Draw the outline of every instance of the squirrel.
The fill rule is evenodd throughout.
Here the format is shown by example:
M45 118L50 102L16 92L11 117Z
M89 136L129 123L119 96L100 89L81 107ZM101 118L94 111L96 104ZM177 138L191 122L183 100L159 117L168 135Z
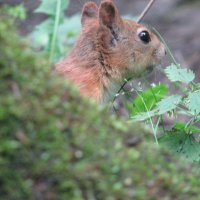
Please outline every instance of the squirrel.
M144 72L149 70L160 62L165 53L165 47L154 32L142 25L131 20L121 18L118 9L112 0L102 0L99 7L93 2L86 2L82 10L81 23L82 27L80 35L76 43L69 56L60 61L55 65L55 69L58 73L72 81L79 87L81 94L92 98L100 103L104 103L110 100L115 94L120 87L120 85L124 79L131 76L134 77L138 77L144 74Z

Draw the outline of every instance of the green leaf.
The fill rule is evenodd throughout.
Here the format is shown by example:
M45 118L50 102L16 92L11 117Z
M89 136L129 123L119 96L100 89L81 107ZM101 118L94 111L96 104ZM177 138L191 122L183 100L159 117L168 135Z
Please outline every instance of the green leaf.
M200 133L200 128L196 126L191 126L190 129L191 132L194 133Z
M20 143L18 141L12 140L3 140L5 141L1 141L0 144L0 152L4 152L5 151L10 152L14 150L15 150L20 147Z
M130 118L133 119L135 121L143 121L156 116L162 115L170 111L174 110L181 101L181 99L182 97L178 95L172 95L174 96L170 96L163 99L159 102L157 103L155 108L154 109L149 111L150 112L143 112L136 115Z
M51 34L52 35L54 23L54 21L51 17L49 18L38 25L36 27L34 31L30 36L33 41L33 47L38 48L45 47L45 49L48 48L50 39Z
M200 144L197 142L195 140L192 135L186 134L183 130L181 133L181 131L179 132L172 132L168 134L167 134L160 138L160 143L166 145L167 147L168 148L177 153L183 156L188 160L193 162L195 161L199 162L200 160Z
M141 94L137 96L133 102L133 110L132 115L135 115L142 112L147 112L145 111L150 110L155 107L156 103L159 101L167 94L168 90L167 86L163 84L160 84L158 85L140 93Z
M161 115L173 110L174 110L181 101L182 97L178 95L173 95L168 97L167 97L163 99L158 103L157 102L157 107L156 107L158 110L158 115Z
M52 34L54 25L54 19L51 17L49 17L49 18L45 20L38 25L36 26L36 30L38 30L40 32L44 32L46 34Z
M58 1L59 0L42 0L41 4L40 5L35 11L37 13L44 13L48 15L54 15L52 16L56 15L56 9ZM63 11L67 8L69 4L69 0L60 0L61 2L61 11Z
M144 121L149 119L155 116L156 116L158 111L154 109L155 110L152 110L148 112L143 112L136 115L130 118L134 121Z
M198 90L200 89L200 83L195 83L195 89Z
M184 131L183 130L187 133L191 133L189 134L194 133L200 133L200 128L197 127L193 125L189 126L186 125L188 124L182 123L175 123L173 127L173 130L178 131L176 130L180 131Z
M173 129L181 131L179 130L185 130L186 124L184 123L175 123L173 127Z
M180 82L188 84L189 83L193 81L195 77L194 72L189 69L185 69L179 68L181 67L174 64L172 64L166 68L165 71L166 74L169 79L173 82Z
M12 16L20 19L21 20L25 20L26 18L26 10L23 3L19 4L15 6L7 6L6 4L5 8L8 13Z
M187 108L195 114L199 114L200 112L200 91L197 91L189 93L188 98L186 98L186 100L184 102Z
M79 14L75 14L74 16L68 17L64 19L62 25L61 23L58 32L58 37L62 44L67 44L67 46L69 46L73 45L76 40L78 34L79 34L81 27L80 19L80 15ZM62 45L65 47L66 49L66 45Z

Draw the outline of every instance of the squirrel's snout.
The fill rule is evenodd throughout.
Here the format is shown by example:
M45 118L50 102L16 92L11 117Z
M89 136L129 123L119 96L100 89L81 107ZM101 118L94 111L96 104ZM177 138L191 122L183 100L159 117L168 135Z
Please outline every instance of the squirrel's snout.
M164 44L161 43L161 44L157 52L157 55L159 59L161 59L167 54L166 49L164 45Z

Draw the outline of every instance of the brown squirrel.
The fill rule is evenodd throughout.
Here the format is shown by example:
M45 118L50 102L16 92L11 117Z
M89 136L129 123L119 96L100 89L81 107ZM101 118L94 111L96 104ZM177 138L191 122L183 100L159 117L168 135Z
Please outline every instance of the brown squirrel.
M155 34L150 30L144 26L133 21L121 18L117 8L112 0L103 0L99 7L93 2L87 2L84 6L81 18L82 29L79 37L72 51L67 58L64 59L57 63L55 67L57 72L58 72L75 83L79 88L82 94L93 98L98 102L104 103L111 98L117 91L120 87L120 85L124 78L132 76L138 77L150 69L155 65L159 63L165 52L164 46Z

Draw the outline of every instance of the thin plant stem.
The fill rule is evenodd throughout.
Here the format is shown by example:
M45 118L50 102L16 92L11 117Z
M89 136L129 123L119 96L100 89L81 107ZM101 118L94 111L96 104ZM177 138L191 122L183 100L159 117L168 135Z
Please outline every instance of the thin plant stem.
M59 25L61 12L61 0L57 0L56 11L55 20L53 33L50 47L50 56L49 61L52 62L54 58L55 50L57 35Z
M154 128L154 126L151 116L149 114L149 110L143 98L137 91L136 89L137 96L138 95L141 99L142 101L149 116L150 123L152 128L155 140L155 141L158 146L159 142L158 144L157 133L156 134L157 130L156 129L158 128Z
M143 19L144 17L150 9L155 1L156 0L150 0L150 1L139 17L137 21L139 24Z
M157 35L163 43L165 45L167 53L168 53L173 63L177 66L179 66L179 65L176 60L171 51L169 47L162 36L161 35L153 26L152 28L153 30Z
M159 116L155 127L155 133L157 133L160 122L162 118L162 116ZM157 135L154 135L154 136L157 141Z
M113 108L116 113L117 111L117 110L114 105L114 103L117 97L124 88L125 86L132 78L127 78L129 79L125 79L124 82L116 94L112 102Z
M150 85L150 84L147 80L143 78L144 82L146 82L146 84L150 86L150 89L154 98L157 104L158 101L156 96L151 86ZM164 120L162 115L161 114L161 119L160 120L162 124L162 128L164 133L166 132L164 124Z

